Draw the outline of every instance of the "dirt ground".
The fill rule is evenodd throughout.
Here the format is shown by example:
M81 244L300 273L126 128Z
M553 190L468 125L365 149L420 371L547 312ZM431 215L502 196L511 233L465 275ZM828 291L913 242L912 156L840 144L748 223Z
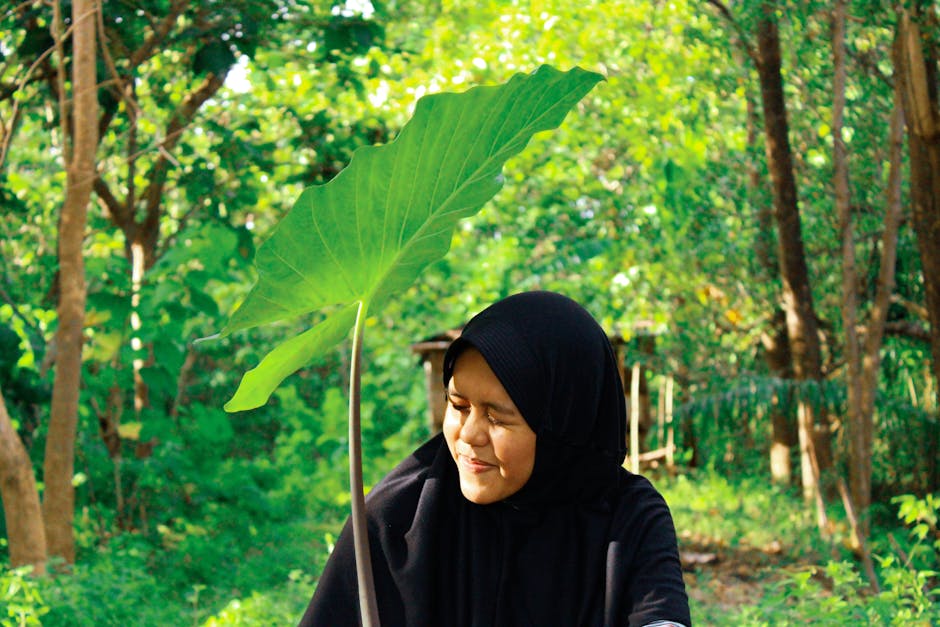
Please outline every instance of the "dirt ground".
M712 611L731 610L752 604L763 595L767 587L795 570L807 568L809 564L799 564L785 557L779 544L775 542L763 547L729 546L724 542L685 532L680 534L680 555L682 560L687 591L693 604L707 605Z

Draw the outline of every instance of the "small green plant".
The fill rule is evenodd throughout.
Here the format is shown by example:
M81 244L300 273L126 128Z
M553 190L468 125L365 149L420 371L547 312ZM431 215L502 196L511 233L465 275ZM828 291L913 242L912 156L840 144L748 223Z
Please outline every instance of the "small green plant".
M260 407L283 380L353 332L350 366L349 435L352 522L363 625L378 625L365 523L361 452L360 399L362 341L367 315L413 282L425 267L447 254L457 222L476 213L503 186L502 167L508 159L521 151L535 133L557 127L575 104L603 77L577 68L564 73L545 65L530 75L516 75L502 86L474 88L461 94L443 93L421 98L412 117L392 143L358 149L348 167L327 184L306 189L257 253L258 282L221 332L221 336L259 325L306 316L318 316L320 321L304 333L280 344L243 378L233 398L225 406L229 412Z
M937 531L938 508L940 500L931 495L921 499L908 494L892 500L899 505L899 518L908 525L911 544L907 551L897 544L893 553L877 557L877 573L881 586L879 594L871 593L868 582L862 577L856 564L849 561L831 560L821 567L814 566L798 570L776 585L773 592L762 599L758 605L746 609L736 624L749 625L802 625L808 616L819 624L826 624L930 626L940 624L940 592L936 584L940 537Z
M37 626L42 624L41 617L49 612L49 608L43 597L39 581L31 576L32 566L11 569L5 568L0 569L0 627L18 627Z
M297 619L297 606L309 601L309 591L313 584L313 578L302 570L296 569L288 573L288 582L284 585L264 593L254 592L246 599L233 599L216 614L208 618L202 623L202 627L220 627L232 625L283 625L295 623Z

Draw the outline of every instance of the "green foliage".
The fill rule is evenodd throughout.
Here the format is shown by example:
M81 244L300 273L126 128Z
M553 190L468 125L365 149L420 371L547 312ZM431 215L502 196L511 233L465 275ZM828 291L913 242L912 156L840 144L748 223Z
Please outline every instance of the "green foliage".
M834 529L836 535L825 543L814 530L815 521L797 496L767 484L766 480L738 479L730 481L712 472L701 472L657 483L669 503L679 532L680 550L701 551L703 547L718 554L719 564L737 559L743 562L734 570L738 583L747 590L732 608L725 602L702 602L711 589L708 565L697 568L688 586L693 599L693 618L696 623L762 626L817 624L888 625L935 625L940 618L939 594L940 539L935 522L938 511L936 496L921 499L908 495L897 498L898 518L906 525L907 538L891 544L886 539L898 532L888 527L873 531L873 549L881 592L874 594L849 551L839 548L848 538L850 527L839 519ZM719 592L729 585L726 581L717 588ZM839 513L830 511L830 517L837 518Z
M819 624L888 625L920 625L927 627L940 621L940 606L937 589L929 591L929 587L936 577L937 572L916 570L909 565L900 564L894 556L879 560L878 574L883 588L879 594L872 594L857 565L846 561L828 561L825 565L797 571L776 586L753 607L745 608L735 620L736 625L805 625L808 618Z
M903 334L886 337L877 399L872 546L887 599L866 593L848 551L818 539L811 514L784 489L765 489L771 410L779 408L793 424L795 394L810 396L835 419L836 457L844 459L844 364L839 296L839 235L832 205L830 8L823 3L781 3L780 35L803 224L829 379L820 386L799 386L771 374L761 340L773 335L778 295L774 232L762 221L770 206L757 85L752 66L737 44L740 35L708 3L617 1L406 0L393 3L320 3L303 0L205 1L171 23L168 39L138 66L129 62L174 6L164 0L102 4L107 46L133 104L102 62L100 74L106 126L99 151L101 182L136 209L139 225L154 165L166 157L155 256L140 288L140 329L134 333L129 243L106 209L91 212L85 253L89 291L76 470L78 561L74 576L48 581L0 570L0 582L43 624L112 624L291 623L300 615L347 506L345 408L347 356L329 349L284 383L261 409L225 415L217 409L272 346L305 332L323 317L306 315L193 347L191 340L217 330L254 283L254 238L269 234L306 185L328 183L364 145L392 144L422 95L500 82L545 63L599 71L607 77L549 139L539 135L505 167L506 184L486 206L454 228L447 257L428 264L419 280L368 312L363 435L366 483L371 485L427 435L423 373L409 344L461 324L488 302L522 289L555 288L585 303L608 330L630 338L653 331L655 354L644 357L652 383L675 374L678 457L726 476L699 473L664 483L686 546L704 537L740 550L781 543L781 566L745 581L761 587L747 602L751 624L795 624L840 611L854 617L903 615L923 601L912 592L936 585L936 526L926 494L937 491L940 432L928 345ZM49 47L52 5L31 1L0 13L0 123L13 130L0 177L0 386L40 481L56 316L56 233L65 180L54 77L56 54L32 66ZM880 250L895 12L887 3L850 2L847 129L862 309L870 306ZM918 326L925 296L915 238L906 220L899 237L896 293L888 317L900 329ZM227 81L187 122L167 155L168 124L208 76L227 72ZM99 419L122 421L121 465L116 468L100 436ZM727 603L695 607L697 623L737 622ZM760 3L726 3L745 32L753 28ZM133 363L140 359L150 407L135 410ZM784 598L801 586L820 586L800 611ZM911 534L895 530L895 507L904 512ZM118 515L116 471L120 471L125 511ZM693 594L713 583L702 572ZM906 558L887 540L890 530Z
M278 625L295 623L308 602L313 583L310 576L300 569L289 572L288 583L280 587L264 593L253 591L249 597L242 599L232 599L217 613L209 617L201 623L202 627L217 627L251 625Z
M160 535L159 545L132 534L118 536L86 557L69 577L31 579L22 571L0 570L1 591L14 595L25 624L66 626L131 624L146 627L174 624L211 626L294 623L302 613L341 524L344 508L317 503L315 516L297 523L268 519L257 511L242 516L243 503L221 504L201 526L180 523ZM706 596L710 586L709 566L697 567L689 576L694 621L703 624L731 623L746 626L818 624L933 625L938 619L936 551L909 550L907 563L890 547L876 547L877 569L883 592L873 595L848 552L836 559L821 558L833 550L814 537L812 515L807 515L798 496L769 486L759 479L728 480L716 474L702 472L686 476L657 478L657 485L669 501L680 535L680 549L718 551L720 563L742 560L734 571L750 592L733 606ZM908 549L919 541L916 524L937 515L936 498L918 499L908 496L898 500L901 521L908 525L909 538L899 540ZM305 493L318 500L312 487L339 475L330 463L307 465ZM335 436L344 431L344 405L339 391L330 394L336 416L320 416L322 423L336 422ZM284 459L296 460L311 443L299 437L296 448ZM274 401L293 394L289 384L277 390ZM374 471L380 476L390 462L384 459ZM876 529L877 539L899 530ZM321 421L306 423L309 429L319 430ZM280 500L276 490L261 498ZM388 451L394 457L403 454L399 449ZM294 460L277 472L290 470ZM280 446L291 448L286 437Z
M148 608L143 622L173 624L178 620L178 609L167 603L169 585L147 570L146 546L134 541L131 546L118 548L112 553L103 554L100 558L78 566L68 577L57 577L44 582L50 610L42 624L74 627L111 626L139 624L142 608Z
M215 408L196 405L187 408L177 429L170 420L159 436L163 444L146 464L128 471L136 480L135 497L154 510L154 526L146 533L122 533L101 544L101 532L77 534L85 539L80 562L70 575L38 581L17 573L16 577L36 592L20 604L35 616L45 613L42 624L69 626L130 624L151 627L173 624L217 625L238 624L277 624L297 622L347 512L349 488L340 469L347 465L345 394L338 388L326 388L315 403L302 396L295 381L278 389L270 407L255 413L245 425L264 421L263 412L270 409L285 416L269 453L248 458L233 457L227 447L234 446L229 429L217 423L221 419L236 421L240 415L228 415ZM381 406L396 435L382 439L378 431L371 441L372 462L366 470L367 484L373 484L417 445L420 435L397 427L408 415L377 393L377 385L367 377L364 387L366 407ZM80 517L79 526L97 525L94 515ZM258 438L247 429L242 436ZM221 431L221 437L203 431Z
M813 556L818 549L818 536L813 531L812 514L782 488L771 485L763 478L736 477L733 481L714 471L683 474L665 484L664 494L668 501L680 533L680 545L686 539L720 538L731 548L764 547L785 542L787 554L794 556Z
M32 567L28 566L15 569L0 568L0 626L5 627L30 627L42 625L42 617L49 613L50 608L44 599L40 584L31 575Z
M463 94L441 94L420 99L413 118L390 145L360 149L348 168L329 184L308 188L258 252L259 281L223 330L223 334L275 321L292 318L335 305L344 306L310 331L277 347L246 379L226 408L231 411L260 407L285 376L301 367L345 336L353 324L356 312L379 306L391 295L408 287L426 266L446 254L457 222L475 212L502 187L501 171L505 161L523 149L533 134L559 126L566 114L601 77L576 68L564 74L545 65L530 76L517 75L502 87L475 88Z

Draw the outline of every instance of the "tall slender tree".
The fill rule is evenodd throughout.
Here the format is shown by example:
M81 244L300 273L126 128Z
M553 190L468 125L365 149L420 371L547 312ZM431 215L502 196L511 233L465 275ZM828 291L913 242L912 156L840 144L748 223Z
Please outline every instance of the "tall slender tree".
M57 351L49 427L45 450L43 516L49 553L72 563L75 557L73 526L74 510L73 478L86 297L85 271L83 250L88 208L96 175L95 156L98 140L98 105L96 67L96 15L95 0L72 0L72 25L71 102L66 100L64 91L60 90L61 118L68 130L62 137L68 142L65 153L67 178L66 195L59 220L58 241L59 278L58 325L56 336ZM64 47L61 15L56 1L56 15L52 26L60 54ZM60 72L66 72L65 55L59 54ZM59 84L64 86L65 80L60 73Z
M912 221L917 240L922 269L928 320L930 327L930 343L937 397L935 407L940 407L940 109L937 42L924 33L936 32L936 16L932 3L917 2L912 13L902 12L895 50L895 67L905 111L910 159L910 184L912 208Z
M856 239L854 235L849 178L848 153L843 135L846 100L846 1L836 2L833 18L832 39L834 69L832 126L835 203L839 217L842 245L842 311L846 350L847 392L849 443L849 478L851 499L859 516L860 551L869 529L867 511L871 503L871 485L874 432L874 407L888 307L894 290L896 253L901 216L901 148L903 136L903 122L899 99L895 97L889 128L889 169L881 243L881 257L875 296L864 339L859 334L858 274L856 268Z
M728 7L718 0L708 0L739 33L739 41L756 67L760 89L766 155L772 190L774 223L777 230L777 257L782 285L781 300L786 322L787 336L794 377L798 381L819 383L823 378L821 345L802 232L798 191L789 136L789 126L781 64L781 45L777 19L778 3L772 0L763 0L759 7L752 44L747 32L733 17ZM820 525L824 522L825 513L818 498L820 470L827 467L831 458L829 428L812 403L804 396L798 399L798 427L802 482L805 499L816 499Z

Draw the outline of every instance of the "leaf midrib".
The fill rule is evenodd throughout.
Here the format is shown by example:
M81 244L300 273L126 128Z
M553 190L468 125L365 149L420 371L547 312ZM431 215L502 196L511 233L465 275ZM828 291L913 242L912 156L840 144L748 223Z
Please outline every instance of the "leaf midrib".
M441 204L439 210L433 210L424 222L407 241L399 245L399 249L392 261L379 278L362 298L367 305L371 303L376 293L385 283L388 278L399 265L401 259L410 250L414 243L426 237L425 231L433 221L446 215L445 209L471 182L475 181L480 172L492 161L497 152L491 154L457 187L453 190ZM503 144L507 145L529 132L529 129L557 108L560 104L556 104L525 124L519 131ZM550 90L544 89L537 104L544 100ZM575 88L571 88L564 95L566 96L573 92ZM538 131L532 131L529 136L533 135ZM538 110L533 105L532 110ZM559 101L564 99L559 97ZM386 206L386 216L388 211Z

